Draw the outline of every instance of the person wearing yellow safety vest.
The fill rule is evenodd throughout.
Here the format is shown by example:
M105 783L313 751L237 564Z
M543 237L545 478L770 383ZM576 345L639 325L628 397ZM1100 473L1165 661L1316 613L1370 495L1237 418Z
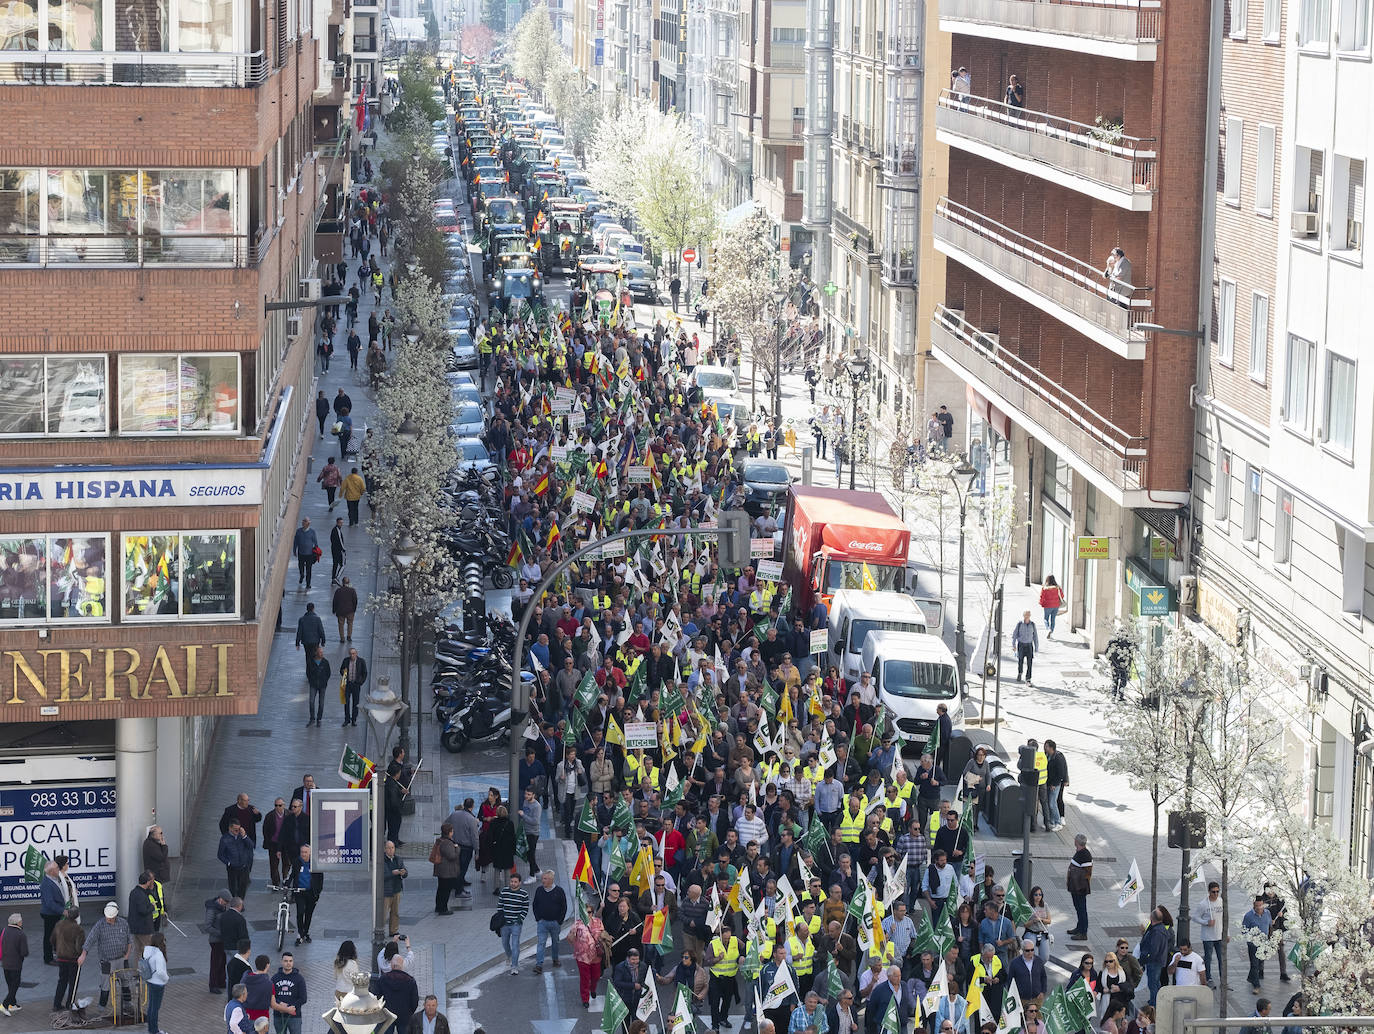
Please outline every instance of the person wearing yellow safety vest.
M1037 821L1036 808L1039 814L1039 818L1047 831L1052 824L1049 816L1047 788L1049 756L1034 737L1027 740L1027 747L1034 751L1034 765L1037 781L1036 803L1033 808L1030 818L1031 827L1035 828Z
M1001 1016L1005 980L1002 962L996 953L995 945L990 942L982 945L981 955L973 963L971 982L978 981L983 999L995 1019Z
M718 1031L728 1016L730 1005L739 1001L737 976L741 954L740 942L735 938L729 924L723 925L719 935L710 942L706 961L711 974L708 991L713 1029Z
M866 800L857 791L849 795L842 805L839 826L842 842L849 844L859 844L865 824L866 814Z
M814 980L816 956L816 946L812 929L800 922L794 925L792 935L787 938L786 946L788 959L792 966L799 995L804 997L810 989ZM813 917L818 931L820 922L819 917Z

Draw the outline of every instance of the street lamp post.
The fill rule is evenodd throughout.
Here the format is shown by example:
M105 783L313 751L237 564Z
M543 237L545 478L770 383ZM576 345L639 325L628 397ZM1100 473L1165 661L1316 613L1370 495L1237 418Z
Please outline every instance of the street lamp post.
M401 663L401 701L410 709L410 660L411 619L409 580L410 569L419 555L420 549L408 532L403 532L391 551L391 557L399 573L401 597L400 655ZM400 746L410 752L410 719L411 709L401 715L400 732ZM418 716L418 707L412 710ZM381 763L387 763L384 756Z
M385 939L382 892L383 887L384 827L382 785L384 781L381 776L381 772L374 769L371 783L373 804L372 843L373 866L372 871L373 953L380 951ZM409 706L391 690L389 676L381 675L376 681L363 704L375 737L382 749L379 755L383 763L390 746L390 739L398 718L405 716Z
M855 488L858 437L857 414L857 405L860 386L869 371L870 361L866 351L860 351L851 356L846 362L846 367L850 377L852 390L851 407L851 418L849 430L849 455L850 465L849 488L852 492Z
M781 417L780 362L782 342L783 306L786 299L786 293L778 289L773 295L775 318L775 349L773 359L772 384L772 407L775 442L781 426Z
M959 540L956 627L956 657L960 691L964 692L966 671L966 653L964 617L966 526L967 505L977 471L965 461L951 471L948 476L954 485L959 504Z

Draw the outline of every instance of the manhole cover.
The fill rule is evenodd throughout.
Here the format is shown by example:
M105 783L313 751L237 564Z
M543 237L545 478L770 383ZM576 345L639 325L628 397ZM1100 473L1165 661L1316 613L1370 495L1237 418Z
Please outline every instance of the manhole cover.
M272 736L272 730L268 729L246 729L238 729L237 735L243 737L250 737L265 738Z

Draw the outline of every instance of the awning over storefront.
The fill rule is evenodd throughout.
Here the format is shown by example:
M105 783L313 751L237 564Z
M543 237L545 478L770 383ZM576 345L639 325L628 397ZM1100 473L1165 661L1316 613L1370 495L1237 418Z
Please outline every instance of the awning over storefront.
M995 406L974 389L971 385L966 385L966 402L973 415L979 419L984 421L1004 439L1009 439L1011 435L1011 421L1009 416Z

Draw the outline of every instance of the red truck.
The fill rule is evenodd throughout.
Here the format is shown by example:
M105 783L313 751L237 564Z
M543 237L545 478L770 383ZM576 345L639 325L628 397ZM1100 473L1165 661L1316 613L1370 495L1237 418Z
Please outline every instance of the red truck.
M833 592L841 588L875 588L879 590L908 591L909 531L880 493L793 485L788 497L783 535L784 558L783 581L793 587L796 613L807 617L818 600L828 605ZM873 584L864 585L865 564Z

